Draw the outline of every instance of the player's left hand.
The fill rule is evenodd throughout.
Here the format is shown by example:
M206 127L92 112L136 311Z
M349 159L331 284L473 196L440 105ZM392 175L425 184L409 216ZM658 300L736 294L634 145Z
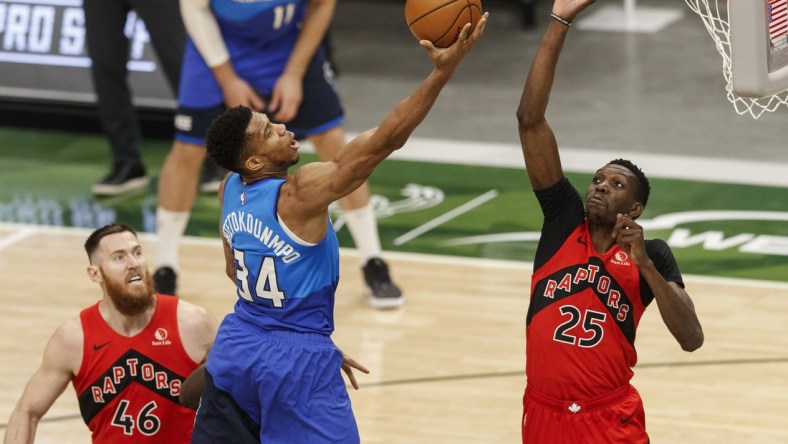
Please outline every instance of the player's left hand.
M369 370L349 356L343 353L342 352L343 359L341 368L345 373L350 381L354 389L358 390L359 386L357 382L354 374L352 369L356 369L366 374L369 374Z
M273 119L277 122L282 123L286 123L292 120L296 115L303 99L303 79L299 76L285 72L278 79L273 89L270 101L267 108L268 113L273 113Z
M628 254L637 267L649 260L646 252L645 243L642 226L639 225L631 216L623 214L617 214L617 219L612 234L621 249Z
M457 39L452 45L447 48L437 48L430 40L420 40L419 44L427 49L429 57L437 68L451 74L456 68L465 55L469 52L476 42L484 33L489 15L486 11L477 23L473 33L470 32L471 25L469 23L464 26L460 32Z

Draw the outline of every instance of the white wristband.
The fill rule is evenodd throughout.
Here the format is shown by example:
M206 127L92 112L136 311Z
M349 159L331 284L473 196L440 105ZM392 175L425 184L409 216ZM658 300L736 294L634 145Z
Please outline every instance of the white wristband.
M568 27L571 26L572 22L569 20L567 20L551 12L550 16L555 20L563 24Z

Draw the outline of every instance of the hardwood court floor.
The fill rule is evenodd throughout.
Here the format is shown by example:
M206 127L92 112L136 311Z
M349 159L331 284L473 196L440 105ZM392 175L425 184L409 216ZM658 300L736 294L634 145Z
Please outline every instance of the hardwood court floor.
M528 264L397 254L389 255L394 275L407 292L407 305L401 310L377 311L368 307L361 296L361 280L353 250L342 250L343 274L337 299L335 343L372 370L371 375L360 375L361 390L350 392L364 443L518 443L523 376L524 326L530 270ZM705 347L692 354L682 352L662 324L655 305L643 317L637 342L640 358L634 382L644 398L652 443L788 443L788 429L784 414L788 390L788 285L688 277L688 290L693 297L706 332ZM83 273L87 263L82 247L87 231L0 224L0 424L3 428L26 381L39 364L44 344L56 327L98 299L100 291ZM217 239L191 239L182 248L181 298L205 306L219 318L230 310L235 298L223 272L221 250ZM81 419L72 387L68 388L39 425L37 443L89 443L89 435ZM143 236L143 244L149 260L155 257L156 241Z

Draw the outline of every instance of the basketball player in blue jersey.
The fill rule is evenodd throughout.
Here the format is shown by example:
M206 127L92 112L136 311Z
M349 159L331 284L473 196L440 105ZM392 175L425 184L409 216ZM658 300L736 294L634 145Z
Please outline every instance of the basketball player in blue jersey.
M157 229L160 243L155 280L157 291L169 294L175 293L178 264L178 245L185 230L197 191L201 162L205 155L204 136L209 123L227 108L240 105L268 114L274 122L285 123L296 136L309 138L322 160L331 160L346 143L342 125L344 115L339 98L332 84L331 68L321 45L333 15L337 0L181 0L181 12L190 38L187 44L178 96L180 105L175 119L176 133L173 147L163 166L158 189ZM381 248L374 211L370 205L368 187L365 181L352 193L340 200L344 218L358 250L370 303L377 308L399 307L404 301L400 289L392 282L387 265L381 258Z
M437 49L428 40L421 41L435 67L418 88L390 112L378 127L368 130L351 141L331 161L310 163L288 174L288 169L299 161L299 145L293 133L267 115L241 106L228 109L213 122L206 135L207 152L219 166L232 171L220 187L221 216L220 230L224 245L227 275L236 286L237 300L233 311L223 321L205 367L205 389L202 393L192 443L251 442L250 437L273 443L358 443L360 438L345 384L340 373L344 356L332 343L334 298L340 274L337 240L327 210L331 203L347 195L367 180L377 165L403 145L428 112L464 56L482 35L488 18L485 13L472 34L468 24L463 28L456 43L447 49Z

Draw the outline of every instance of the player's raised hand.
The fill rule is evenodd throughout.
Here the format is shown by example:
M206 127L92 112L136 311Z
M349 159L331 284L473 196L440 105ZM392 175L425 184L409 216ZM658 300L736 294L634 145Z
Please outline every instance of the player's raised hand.
M468 53L484 32L489 14L486 11L476 25L474 31L470 34L471 24L467 23L462 29L457 39L457 41L447 48L437 48L430 40L420 40L419 44L427 49L430 58L438 69L452 73L464 56Z
M594 0L555 0L552 10L552 13L563 19L571 22L577 15L579 13L596 1Z
M628 254L637 267L649 260L646 252L644 236L642 227L629 215L618 214L616 222L612 234L621 249Z

